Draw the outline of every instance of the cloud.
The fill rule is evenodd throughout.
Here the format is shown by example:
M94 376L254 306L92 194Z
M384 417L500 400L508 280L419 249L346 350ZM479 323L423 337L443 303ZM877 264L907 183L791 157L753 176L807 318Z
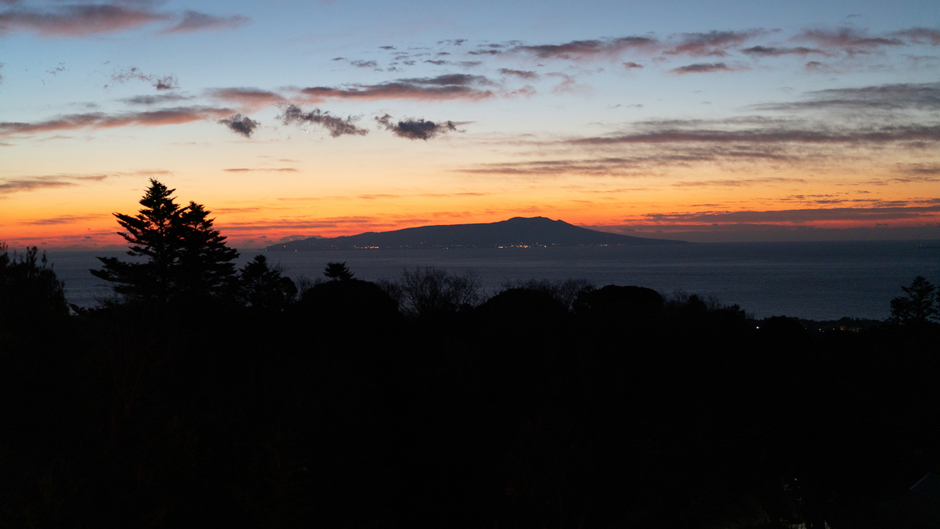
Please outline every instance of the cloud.
M353 61L350 61L350 64L356 67L363 68L376 68L378 65L375 60L357 60Z
M266 105L283 103L286 101L284 97L274 92L252 88L220 88L207 90L207 94L211 97L217 99L236 103L247 109L254 110Z
M767 33L763 28L744 31L713 31L706 33L684 33L679 38L679 42L663 52L667 55L686 55L694 57L702 57L707 56L726 57L730 48L739 46L748 40Z
M295 168L227 168L222 171L231 172L296 172L299 170Z
M0 181L0 194L6 194L25 191L31 191L39 189L73 186L77 185L76 183L60 179L59 177L31 177L33 178L13 179L9 179Z
M32 123L16 122L0 122L0 137L15 135L30 135L45 132L83 128L110 128L126 126L153 126L182 124L200 120L217 119L232 113L233 109L196 106L194 107L183 107L110 115L102 113L89 113L64 115L50 120Z
M585 85L578 85L575 78L567 74L556 72L545 74L549 77L557 77L562 79L562 81L552 89L552 93L556 94L573 93L586 93L591 90Z
M346 88L316 87L305 88L301 91L313 102L317 102L332 98L341 99L359 99L370 100L393 99L410 99L440 101L445 100L464 99L477 100L493 96L493 92L479 87L494 85L484 76L464 74L447 74L435 77L403 79L390 82L372 85L355 84Z
M786 55L795 55L804 56L811 54L816 54L827 55L824 51L815 48L799 47L776 47L755 46L743 49L740 52L753 56L769 56L776 57Z
M146 95L120 99L120 101L132 105L137 105L148 106L185 100L190 100L194 98L193 96L185 96L170 93L172 94Z
M696 223L801 223L825 221L882 221L936 217L940 212L940 205L934 206L890 207L797 209L769 211L700 212L695 213L649 214L645 217L651 221L665 223L685 222Z
M629 61L631 62L625 62L621 64L627 69L641 69L645 67L635 62Z
M303 111L300 107L290 103L284 110L283 114L277 117L286 125L291 124L296 124L301 125L309 123L321 126L329 132L332 137L338 137L344 135L364 135L368 134L368 130L356 126L355 123L360 117L350 116L344 119L333 115L316 108L308 112Z
M745 187L756 185L769 184L805 184L807 180L799 178L773 177L764 177L766 178L740 179L727 179L699 181L683 181L672 184L673 187Z
M940 45L940 29L936 29L916 27L905 30L894 32L891 35L904 38L915 44L929 44L935 46Z
M874 37L869 37L865 32L851 28L840 28L835 30L829 29L819 29L805 30L794 37L793 40L814 42L819 46L843 51L852 54L865 54L885 46L900 46L906 44L900 38Z
M653 131L604 137L592 137L567 140L568 144L581 145L652 144L675 143L764 143L768 144L791 143L832 144L883 144L899 142L940 142L940 125L905 124L874 126L851 129L829 128L821 126L814 128L792 128L772 127L732 130L685 128L665 128Z
M898 164L901 172L905 174L924 176L940 176L940 163L934 163L932 164Z
M672 73L680 74L705 73L710 73L722 71L735 71L741 68L734 68L727 66L723 61L718 63L697 63L679 67L669 70Z
M179 88L177 77L171 75L160 76L144 74L138 67L130 67L132 68L117 71L111 74L111 82L116 83L121 83L136 79L150 83L158 90L170 90Z
M937 83L911 83L879 85L856 88L829 89L807 92L804 97L808 100L795 102L762 104L751 107L759 110L790 111L841 110L854 113L859 111L912 109L926 111L940 111L940 82Z
M172 23L171 27L164 29L161 33L177 33L219 28L233 28L249 20L242 16L219 17L189 10L179 14L155 11L154 7L163 2L147 1L109 0L99 3L81 1L69 4L61 4L42 9L20 6L18 1L2 0L0 4L8 4L10 8L0 12L0 34L16 31L34 32L42 36L53 37L76 37L131 30L155 23Z
M513 69L502 68L498 70L500 74L507 76L512 76L527 80L538 80L539 76L536 72L532 71L517 70Z
M16 6L0 13L0 34L16 30L35 32L43 36L80 36L123 31L156 22L165 22L174 18L171 14L155 12L143 7L136 7L131 4L117 2L110 4L80 4L58 5L48 9L40 10Z
M8 179L0 179L0 194L7 194L45 189L76 186L82 182L93 181L101 181L106 179L111 175L103 174L95 175L55 175L24 177Z
M427 140L451 131L457 131L456 127L452 121L436 123L422 119L407 118L403 121L393 122L391 116L387 115L375 118L377 122L396 135L403 138L415 140Z
M20 224L31 225L51 225L70 224L86 220L107 217L107 215L90 215L86 216L66 215L62 215L56 217L23 222Z
M226 126L233 132L240 134L248 138L250 138L255 129L261 124L257 121L253 120L246 116L242 116L242 114L238 113L218 121L218 123Z
M178 23L172 27L162 31L162 33L182 33L198 31L208 29L233 29L243 24L249 20L247 17L237 15L225 17L216 16L189 10L185 10L180 18Z
M514 47L509 51L530 54L542 59L586 60L601 57L614 58L627 50L649 50L660 44L656 39L649 37L642 37L633 36L610 39L596 40L579 40L557 45L519 45Z
M778 145L670 145L658 144L651 149L639 150L619 156L573 159L538 160L502 163L483 163L456 171L461 173L527 176L553 176L573 174L594 176L639 177L648 176L663 168L674 166L688 167L692 164L707 163L773 162L780 163L806 162L813 154L802 152L792 153Z
M827 69L826 65L818 61L809 61L803 66L807 72L821 72Z

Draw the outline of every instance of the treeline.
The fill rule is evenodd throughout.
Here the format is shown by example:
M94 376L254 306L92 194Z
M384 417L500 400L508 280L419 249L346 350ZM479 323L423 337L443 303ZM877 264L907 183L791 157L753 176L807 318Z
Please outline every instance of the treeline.
M892 303L892 319L859 331L808 332L794 319L778 317L755 321L740 308L685 294L668 298L642 287L537 281L511 285L487 299L470 276L422 267L380 284L361 281L342 263L328 263L323 281L295 285L264 260L212 276L182 265L183 245L168 244L161 258L150 256L136 268L103 260L120 294L95 310L69 311L56 276L33 248L21 256L0 252L0 527L180 527L217 525L235 527L675 527L832 528L897 527L906 490L927 472L940 473L940 413L937 302L933 285L920 277ZM168 237L178 240L188 232L170 214ZM193 229L216 237L209 221Z

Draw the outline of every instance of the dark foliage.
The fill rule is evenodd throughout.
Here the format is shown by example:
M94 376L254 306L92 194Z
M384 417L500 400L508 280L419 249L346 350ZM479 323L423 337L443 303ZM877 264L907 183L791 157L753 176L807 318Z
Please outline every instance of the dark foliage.
M936 287L923 277L917 276L909 287L901 287L906 295L891 299L891 317L894 322L902 325L913 326L925 325L928 321L938 319L938 309L934 306L937 301Z
M224 237L212 227L213 221L203 206L194 202L181 209L171 194L176 191L151 178L150 185L140 203L143 207L136 216L114 213L125 232L118 232L130 245L128 256L144 259L138 262L122 261L116 258L99 258L103 265L101 270L90 270L93 275L115 284L114 290L127 301L167 303L173 301L204 303L209 300L231 296L235 280L234 260L239 254L226 246Z
M64 285L57 278L51 266L48 266L45 254L39 257L37 247L28 247L24 255L10 254L5 243L0 243L0 335L11 333L19 326L41 321L48 321L63 317L70 312L64 296Z
M329 262L324 272L324 275L331 280L347 281L353 279L354 275L348 268L345 262Z
M243 305L256 309L276 312L284 310L293 303L298 291L293 281L288 277L282 275L280 266L270 267L264 255L257 255L253 260L245 265L239 272L238 298Z
M260 255L239 272L238 304L215 304L212 310L152 310L151 305L127 303L67 316L56 292L61 286L31 251L24 260L0 257L0 288L47 294L56 329L35 342L0 342L0 526L82 527L223 525L234 527L658 527L853 528L902 527L890 513L908 497L910 486L927 472L940 473L940 397L936 390L938 325L885 325L854 330L808 330L793 318L749 319L742 309L692 295L664 296L642 287L568 285L534 282L508 288L481 303L471 277L420 268L382 286L350 277L314 284L294 303L287 278ZM9 276L12 264L25 262L31 273ZM388 294L398 284L405 306ZM907 296L926 290L916 280Z

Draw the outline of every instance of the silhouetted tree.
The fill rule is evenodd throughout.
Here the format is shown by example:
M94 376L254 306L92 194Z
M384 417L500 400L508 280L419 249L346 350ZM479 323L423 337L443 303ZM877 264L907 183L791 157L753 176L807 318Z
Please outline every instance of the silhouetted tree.
M938 311L935 307L936 297L936 288L922 276L917 276L909 287L901 287L906 295L891 299L891 319L896 323L904 325L918 325L937 318Z
M144 262L127 262L111 257L98 257L103 264L102 270L90 270L93 275L115 284L114 291L130 300L151 300L165 302L175 299L207 298L221 295L229 290L235 278L233 261L238 255L234 249L228 248L219 232L212 227L213 220L203 206L193 202L181 209L172 196L173 190L154 179L150 179L151 184L140 203L143 207L136 216L115 213L118 223L127 231L118 233L130 244L129 256L146 258Z
M354 275L348 268L345 262L328 262L325 270L324 275L331 280L347 281L353 279Z
M297 289L292 280L282 275L281 266L269 267L265 255L257 255L252 261L248 263L240 270L239 279L239 298L241 302L253 308L278 311L282 310L292 303L297 293Z
M47 259L44 253L40 258L36 247L28 247L24 256L10 255L6 244L0 242L0 344L5 334L20 329L23 324L32 325L67 315L69 311L64 294L64 284L58 280L51 266L47 266Z
M576 279L570 278L565 280L553 281L545 279L541 280L513 281L504 282L502 286L504 291L512 289L524 289L545 292L560 302L569 310L573 309L575 301L579 295L593 290L597 287L585 279Z
M225 244L225 237L212 227L213 219L208 218L209 212L200 204L191 201L189 205L183 209L180 218L182 236L179 260L178 288L182 296L193 300L226 291L235 284L235 266L233 262L238 256L238 252Z

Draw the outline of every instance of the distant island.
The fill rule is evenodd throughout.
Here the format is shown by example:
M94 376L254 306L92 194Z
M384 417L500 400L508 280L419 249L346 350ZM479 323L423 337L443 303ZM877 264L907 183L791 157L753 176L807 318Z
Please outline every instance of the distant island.
M683 241L635 237L609 233L578 227L560 220L553 220L543 217L524 218L516 217L508 220L490 223L426 226L383 232L369 232L356 235L331 238L314 237L270 246L265 251L296 251L374 249L427 249L580 246L620 245L627 246L678 244L690 244Z

